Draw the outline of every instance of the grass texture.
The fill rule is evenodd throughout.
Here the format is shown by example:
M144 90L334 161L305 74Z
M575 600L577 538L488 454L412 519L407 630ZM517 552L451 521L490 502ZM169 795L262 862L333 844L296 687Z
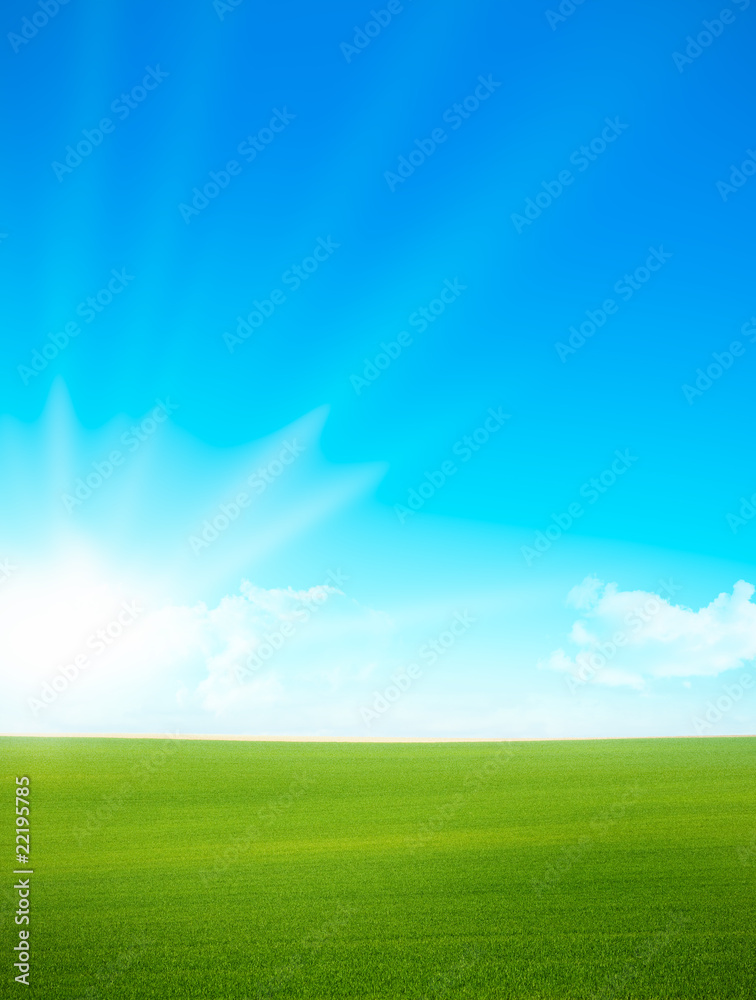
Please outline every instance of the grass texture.
M11 737L0 739L3 963L0 996L53 1000L194 1000L286 1000L372 1000L484 998L611 1000L663 998L730 1000L756 997L756 738L445 744L350 744ZM32 849L31 986L13 982L14 908L14 777L30 777Z

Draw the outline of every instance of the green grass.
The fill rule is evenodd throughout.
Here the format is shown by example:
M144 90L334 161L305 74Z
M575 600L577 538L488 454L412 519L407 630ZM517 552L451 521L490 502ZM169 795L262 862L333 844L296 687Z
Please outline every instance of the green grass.
M320 744L81 739L1 739L0 826L3 943L0 995L54 1000L309 998L581 998L751 998L756 996L754 909L756 893L756 738L469 744ZM11 948L17 941L11 906L15 774L30 776L33 844L32 987L13 983Z

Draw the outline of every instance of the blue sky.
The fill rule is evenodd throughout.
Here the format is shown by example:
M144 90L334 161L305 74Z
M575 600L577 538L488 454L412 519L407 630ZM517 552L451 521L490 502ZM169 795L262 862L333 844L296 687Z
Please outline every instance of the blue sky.
M5 135L2 295L0 558L8 559L0 587L6 731L255 732L334 735L604 736L753 731L752 695L736 679L756 674L755 604L737 582L756 583L756 530L747 499L756 492L750 413L756 351L752 218L756 189L756 133L750 103L755 4L740 0L722 12L705 3L461 4L371 6L193 2L181 9L14 0L5 7ZM135 599L143 609L101 655L86 643ZM583 663L619 630L629 637L589 678L578 677ZM294 628L275 655L250 672L240 668L285 624ZM41 709L41 695L76 654L88 661ZM458 633L433 663L419 652L456 622ZM656 596L663 601L637 631L627 619ZM399 697L381 712L385 690L398 685Z

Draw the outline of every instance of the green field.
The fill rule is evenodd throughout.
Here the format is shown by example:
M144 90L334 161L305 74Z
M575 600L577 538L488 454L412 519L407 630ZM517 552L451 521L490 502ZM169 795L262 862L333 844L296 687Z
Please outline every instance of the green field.
M452 744L335 744L60 738L3 738L1 814L3 960L0 995L51 1000L165 998L392 998L753 998L756 993L756 738ZM32 849L31 987L14 983L13 867L14 778L30 776Z

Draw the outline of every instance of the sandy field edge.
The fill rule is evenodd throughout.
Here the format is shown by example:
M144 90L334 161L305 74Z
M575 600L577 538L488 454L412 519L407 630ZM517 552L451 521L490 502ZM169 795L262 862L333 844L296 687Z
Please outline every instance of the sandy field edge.
M152 733L133 734L125 733L0 733L0 737L79 738L211 740L234 741L331 743L424 743L553 742L654 739L710 739L733 738L755 738L755 734L714 734L666 736L644 736L533 738L439 737L365 737L355 736L339 737L272 735L181 734L175 733L156 734Z

